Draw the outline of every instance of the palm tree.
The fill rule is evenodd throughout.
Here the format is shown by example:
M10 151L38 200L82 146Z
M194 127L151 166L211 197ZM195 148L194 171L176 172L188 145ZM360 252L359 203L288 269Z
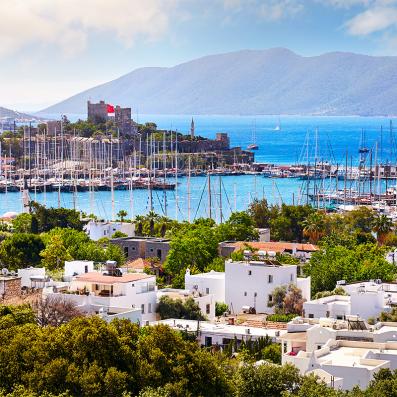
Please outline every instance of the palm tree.
M136 234L136 235L141 236L143 231L143 223L145 219L145 217L141 215L137 215L134 220L134 224L137 225Z
M146 217L149 221L150 227L150 236L154 236L154 228L155 222L159 220L159 215L155 213L155 212L151 210L147 215Z
M375 218L372 224L372 230L376 233L378 242L381 246L383 244L387 235L391 232L393 224L392 221L385 215L383 214Z
M309 237L310 242L316 244L319 240L324 234L325 230L325 222L324 215L319 212L314 212L309 214L306 219L302 222L303 230L304 235Z
M124 222L124 219L128 214L126 210L120 210L117 214L117 215L121 222Z

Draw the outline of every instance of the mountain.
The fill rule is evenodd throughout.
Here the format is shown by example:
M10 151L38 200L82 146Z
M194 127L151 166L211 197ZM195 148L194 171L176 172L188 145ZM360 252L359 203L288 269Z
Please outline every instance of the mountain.
M42 111L44 113L86 113L86 100L96 101L102 99L110 103L130 106L141 113L158 114L306 114L329 115L397 115L397 57L379 57L339 52L334 52L312 57L303 57L287 49L276 48L261 51L248 50L208 56L168 68L153 67L137 69L117 79L82 92Z
M16 111L5 108L4 107L0 107L0 118L22 119L29 120L37 120L40 118L38 117Z

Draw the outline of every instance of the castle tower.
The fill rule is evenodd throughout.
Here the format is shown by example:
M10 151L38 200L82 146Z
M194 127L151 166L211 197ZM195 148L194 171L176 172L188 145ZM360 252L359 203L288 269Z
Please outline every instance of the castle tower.
M193 118L192 117L190 132L191 138L193 141L195 134L195 126Z

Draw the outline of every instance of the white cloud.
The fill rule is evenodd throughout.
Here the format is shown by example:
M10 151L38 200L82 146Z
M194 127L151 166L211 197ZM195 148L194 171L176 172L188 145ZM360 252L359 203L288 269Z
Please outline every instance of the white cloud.
M261 16L266 19L272 21L279 20L283 18L288 17L294 16L303 10L304 7L302 2L297 0L267 0L262 3L259 10Z
M147 40L156 40L166 33L168 29L170 16L181 0L134 0L0 0L0 7L1 22L0 27L0 54L7 54L19 51L33 44L59 46L65 55L75 54L85 49L90 33L103 33L108 34L128 46L132 45L134 41L141 37Z
M396 27L397 23L397 9L390 7L373 7L375 8L370 8L351 19L347 24L348 30L350 34L355 35L368 35L376 32L383 31L391 27Z

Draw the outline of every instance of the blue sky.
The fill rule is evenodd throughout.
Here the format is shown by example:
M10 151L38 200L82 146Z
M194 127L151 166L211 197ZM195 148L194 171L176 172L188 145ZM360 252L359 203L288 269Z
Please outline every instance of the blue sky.
M170 66L209 54L245 49L262 49L274 47L286 47L304 56L312 56L331 51L349 51L374 55L397 55L397 0L143 0L0 0L0 106L23 110L38 110L92 86L108 81L139 67L150 66Z

